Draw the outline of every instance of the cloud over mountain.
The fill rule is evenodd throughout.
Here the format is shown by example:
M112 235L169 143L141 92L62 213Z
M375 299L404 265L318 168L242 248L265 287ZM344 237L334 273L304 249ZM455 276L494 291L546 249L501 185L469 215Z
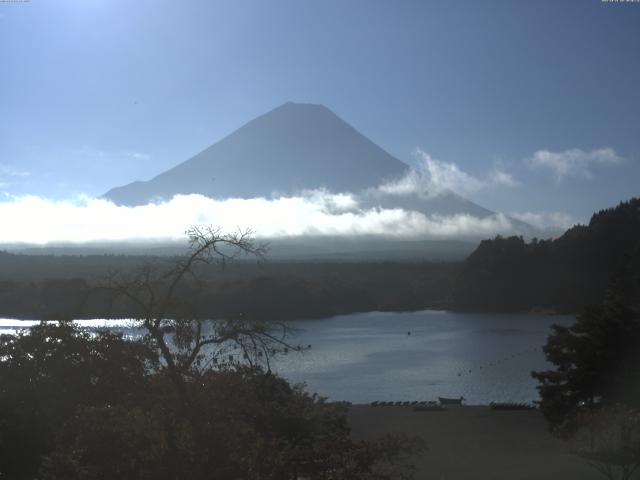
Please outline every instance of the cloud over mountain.
M401 177L389 181L378 187L382 192L391 195L400 195L415 194L427 198L431 198L447 192L455 192L462 195L468 195L487 188L496 187L504 187L513 188L521 185L511 174L497 168L492 171L484 178L476 177L465 172L454 163L449 163L436 159L418 147L414 153L417 158L417 168L409 170Z
M343 237L373 236L419 240L463 239L476 240L497 235L531 234L531 227L520 220L490 211L460 196L486 189L520 187L520 182L504 169L495 168L481 177L465 172L455 164L438 160L417 148L418 168L413 169L373 143L325 107L317 105L287 103L255 119L192 158L153 178L110 190L103 198L82 197L73 201L53 201L35 196L8 196L0 205L0 216L4 221L0 243L45 244L55 242L171 241L183 238L185 230L194 225L211 224L224 230L251 229L261 238L328 236ZM522 215L543 224L543 218ZM132 159L144 159L142 154L132 154Z
M446 215L428 214L401 208L368 208L361 205L357 197L351 194L334 194L324 190L312 190L300 195L290 197L215 200L198 194L178 195L168 201L137 206L119 206L107 200L86 197L73 201L52 201L34 196L11 197L0 203L0 215L4 222L0 235L0 243L22 243L45 244L51 242L65 242L175 240L183 238L185 230L195 224L212 224L227 231L250 228L262 238L317 236L342 236L379 235L388 237L430 239L463 238L476 239L514 232L517 228L508 217L498 214L479 217L463 213Z

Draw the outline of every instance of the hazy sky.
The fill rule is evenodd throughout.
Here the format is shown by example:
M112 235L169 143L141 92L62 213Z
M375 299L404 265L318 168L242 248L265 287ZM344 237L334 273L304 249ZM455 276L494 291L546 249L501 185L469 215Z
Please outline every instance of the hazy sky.
M0 3L0 188L6 202L26 194L61 200L84 194L94 197L117 185L148 178L192 156L256 116L288 101L322 103L399 159L428 167L425 172L442 174L467 197L491 209L508 213L549 215L553 212L583 221L593 211L640 193L640 3L606 3L599 0L559 1L287 1L32 0L25 3Z

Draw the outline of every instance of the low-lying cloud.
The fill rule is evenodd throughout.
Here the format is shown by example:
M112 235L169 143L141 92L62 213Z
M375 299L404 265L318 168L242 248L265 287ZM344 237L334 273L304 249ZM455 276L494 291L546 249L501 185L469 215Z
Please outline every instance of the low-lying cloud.
M524 222L538 229L545 231L553 231L557 232L565 230L576 224L575 218L563 212L515 212L510 214L511 217Z
M443 216L396 208L359 208L357 197L351 194L334 194L320 189L289 197L216 200L200 195L178 195L169 201L132 207L118 206L107 200L86 197L73 201L54 201L31 195L15 197L8 196L0 205L0 217L3 223L0 233L0 243L46 244L52 242L74 242L176 240L184 238L184 231L194 225L209 224L218 226L227 231L250 228L261 238L269 238L314 235L371 235L431 239L478 237L484 238L513 232L514 228L508 217L498 214L483 218L462 214Z
M575 148L559 152L554 152L547 150L540 150L535 152L528 162L531 168L550 171L557 182L561 182L568 177L573 177L589 179L593 178L592 170L595 165L614 165L622 163L623 159L611 148L603 148L587 151Z

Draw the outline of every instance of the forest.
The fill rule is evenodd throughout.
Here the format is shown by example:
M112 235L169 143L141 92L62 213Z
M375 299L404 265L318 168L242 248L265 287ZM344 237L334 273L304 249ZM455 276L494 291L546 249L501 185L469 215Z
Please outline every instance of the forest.
M498 238L483 241L478 247L462 264L457 274L453 291L453 304L456 309L474 311L543 311L573 313L585 306L602 302L607 288L613 278L624 270L634 271L636 283L640 269L640 198L634 198L615 207L594 213L588 224L574 226L557 239L524 241L521 237Z
M281 320L319 318L340 314L374 310L393 311L446 308L449 304L457 264L444 262L405 263L401 262L315 262L297 263L269 262L267 253L266 261L259 263L254 259L244 259L225 265L215 264L202 267L198 282L186 282L181 291L182 298L187 298L199 318L232 318L240 316L260 320ZM133 307L125 301L112 302L110 296L99 288L114 271L125 276L146 268L164 268L175 260L170 257L82 256L31 256L0 253L0 316L27 319L116 318L131 316Z

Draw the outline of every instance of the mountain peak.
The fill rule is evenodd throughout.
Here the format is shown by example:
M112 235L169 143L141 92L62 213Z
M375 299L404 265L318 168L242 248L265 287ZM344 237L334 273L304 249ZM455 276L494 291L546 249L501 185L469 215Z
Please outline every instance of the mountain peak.
M298 102L288 101L276 108L305 108L312 109L316 108L320 109L329 110L327 107L322 104L313 104L315 103Z
M395 158L360 133L325 106L319 104L287 102L250 121L226 137L189 159L147 181L137 182L110 190L105 197L121 205L140 205L159 200L169 200L176 194L199 194L216 199L291 196L306 190L325 189L335 193L354 193L361 207L366 209L387 208L450 215L463 213L482 218L493 213L453 193L426 199L419 195L378 195L376 188L382 184L405 175L411 169L408 165Z
M250 124L256 120L263 118L271 119L282 116L287 120L291 122L295 122L300 121L301 117L306 117L308 121L318 121L323 118L327 119L329 117L342 123L347 124L331 110L323 104L305 103L287 101L279 106L261 115L247 124Z
M409 167L383 150L344 121L324 105L288 102L256 118L188 160L146 182L139 182L110 190L104 196L119 204L130 205L144 204L154 199L168 199L177 194L199 193L214 198L239 198L268 197L274 195L292 195L302 190L324 188L337 192L355 192L378 185L382 182L403 175Z

